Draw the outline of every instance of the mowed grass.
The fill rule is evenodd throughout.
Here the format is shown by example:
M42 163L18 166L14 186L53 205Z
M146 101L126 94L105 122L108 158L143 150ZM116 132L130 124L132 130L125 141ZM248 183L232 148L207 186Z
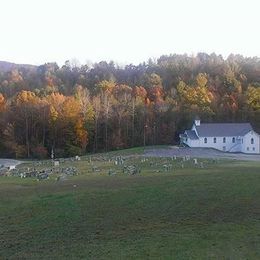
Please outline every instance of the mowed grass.
M78 162L70 162L80 168L80 175L69 178L61 182L55 182L53 178L46 181L38 182L32 179L23 179L12 177L0 177L0 259L151 259L260 259L260 162L250 162L224 161L217 163L204 160L205 169L195 168L191 163L187 163L184 168L177 167L181 161L173 162L174 168L169 172L157 172L163 163L169 163L169 159L150 158L146 163L140 163L140 158L134 157L125 163L138 165L142 169L140 174L130 176L121 173L119 165L116 169L117 174L109 177L106 171L113 167L113 162L93 162L100 168L102 172L92 172L88 159ZM158 166L150 166L151 162L158 162Z

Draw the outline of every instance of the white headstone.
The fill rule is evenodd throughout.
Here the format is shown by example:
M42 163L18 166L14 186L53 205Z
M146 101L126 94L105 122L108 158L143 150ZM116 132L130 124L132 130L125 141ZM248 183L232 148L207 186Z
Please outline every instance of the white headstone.
M54 161L54 166L59 166L59 161Z

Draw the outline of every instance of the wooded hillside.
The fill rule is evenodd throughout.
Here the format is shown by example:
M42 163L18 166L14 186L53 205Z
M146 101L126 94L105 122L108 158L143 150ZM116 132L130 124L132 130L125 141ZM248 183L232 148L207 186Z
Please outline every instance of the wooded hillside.
M203 122L250 122L256 131L260 132L260 57L246 58L240 55L230 55L226 60L215 54L198 53L197 56L179 55L162 56L156 61L151 60L137 66L129 64L124 67L119 67L113 62L108 63L103 61L90 66L86 65L81 66L68 61L61 68L55 63L49 63L39 66L20 65L1 63L0 72L0 157L31 158L45 158L50 156L50 150L54 149L56 157L68 156L85 153L87 151L93 152L144 145L163 144L173 144L178 143L178 134L191 125L195 115L199 115Z

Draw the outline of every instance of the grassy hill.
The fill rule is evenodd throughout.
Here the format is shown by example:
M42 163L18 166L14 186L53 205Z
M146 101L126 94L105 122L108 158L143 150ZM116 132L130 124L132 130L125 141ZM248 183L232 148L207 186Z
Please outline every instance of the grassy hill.
M37 181L32 178L22 179L18 177L0 177L0 255L4 259L141 259L260 259L260 207L260 162L250 162L202 160L203 168L195 166L191 160L183 163L180 159L166 158L150 158L145 161L138 151L133 157L128 151L123 165L135 165L142 170L139 174L131 175L122 172L123 166L114 164L116 154L112 153L83 158L79 161L64 162L64 167L73 166L78 168L79 175L70 177L62 181L55 181L55 174L49 180ZM28 164L18 167L48 167L41 165L37 166ZM166 172L164 165L172 164L172 168ZM116 175L107 175L111 169ZM93 166L100 171L93 170Z

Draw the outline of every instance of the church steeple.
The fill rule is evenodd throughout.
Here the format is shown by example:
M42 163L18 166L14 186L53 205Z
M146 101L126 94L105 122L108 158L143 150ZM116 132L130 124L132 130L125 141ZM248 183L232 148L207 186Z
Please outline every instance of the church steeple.
M200 119L197 115L194 120L195 127L196 126L200 126Z

